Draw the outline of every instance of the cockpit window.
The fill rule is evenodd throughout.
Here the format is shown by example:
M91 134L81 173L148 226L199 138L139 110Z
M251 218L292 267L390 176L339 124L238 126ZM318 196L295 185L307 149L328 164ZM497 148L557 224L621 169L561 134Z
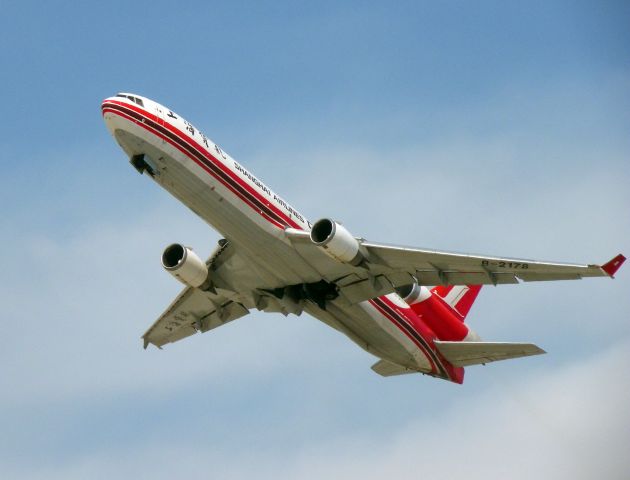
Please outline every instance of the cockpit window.
M129 95L121 94L117 94L116 97L119 97L128 99L141 106L142 107L144 107L142 99Z

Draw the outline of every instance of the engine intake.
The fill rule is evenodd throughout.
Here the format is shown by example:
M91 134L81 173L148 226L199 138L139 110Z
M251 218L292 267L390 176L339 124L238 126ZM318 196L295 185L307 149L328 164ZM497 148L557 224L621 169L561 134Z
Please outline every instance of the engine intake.
M417 303L422 302L431 296L431 292L424 286L420 286L417 281L413 281L415 282L410 284L397 287L395 290L398 295L410 306Z
M167 271L184 284L196 288L202 286L208 277L208 269L206 265L194 252L190 247L186 247L180 244L172 244L165 249L162 255L162 265Z
M360 245L358 240L352 236L347 229L337 222L327 218L319 220L313 224L310 234L310 237L314 244L318 246L328 255L342 262L351 264L356 266L362 262L364 258L360 250Z

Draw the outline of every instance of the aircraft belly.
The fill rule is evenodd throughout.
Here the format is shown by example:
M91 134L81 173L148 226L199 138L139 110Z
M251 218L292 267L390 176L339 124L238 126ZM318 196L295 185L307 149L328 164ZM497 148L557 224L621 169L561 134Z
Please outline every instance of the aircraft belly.
M252 266L252 275L242 281L248 284L234 286L238 289L272 288L303 283L305 276L321 278L286 238L283 228L279 227L258 212L182 152L138 126L126 124L115 132L116 140L130 157L140 154L148 156L147 162L151 167L151 176L154 180L235 245ZM369 302L349 304L343 298L328 302L324 311L311 302L306 302L305 310L318 319L342 332L365 350L385 360L417 370L431 372L431 364L417 345Z
M255 263L269 273L256 287L273 287L302 283L302 272L316 273L284 238L284 231L257 214L224 185L214 179L204 170L182 153L163 142L156 146L154 137L142 138L127 131L117 130L116 137L128 154L141 153L147 155L157 168L153 179L205 221L233 243ZM143 130L135 133L145 136Z
M256 279L249 279L254 284L240 287L259 288L269 288L302 283L300 272L315 272L288 242L283 241L283 231L252 211L250 207L181 152L140 128L131 131L127 128L116 132L116 138L128 155L145 154L156 169L152 178L205 221L236 245L256 267ZM326 312L311 303L304 309L318 319L342 332L363 349L383 359L418 370L431 371L430 363L420 349L403 333L368 302L350 305L340 299L328 303Z
M326 311L311 307L307 308L308 313L344 334L363 349L381 358L406 367L427 372L431 372L431 364L421 349L389 320L381 314L368 302L363 302L353 305L347 305L342 301L333 301L328 304Z

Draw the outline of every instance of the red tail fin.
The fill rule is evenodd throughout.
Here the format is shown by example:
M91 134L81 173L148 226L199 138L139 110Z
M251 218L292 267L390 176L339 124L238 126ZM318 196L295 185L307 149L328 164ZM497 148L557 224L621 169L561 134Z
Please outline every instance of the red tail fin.
M481 285L469 285L467 286L447 286L449 287L440 286L434 287L431 291L432 294L437 296L453 310L463 322L471 308L481 288Z
M405 297L405 301L409 304L411 308L435 334L439 340L454 341L462 341L471 337L478 338L464 322L469 311L481 288L480 284L479 285L463 286L435 287L430 291L424 286L418 287Z

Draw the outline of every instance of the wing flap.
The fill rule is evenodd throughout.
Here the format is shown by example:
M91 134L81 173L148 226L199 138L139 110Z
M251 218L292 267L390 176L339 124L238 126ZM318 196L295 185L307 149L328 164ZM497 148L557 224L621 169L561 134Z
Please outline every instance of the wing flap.
M578 273L563 273L565 274L557 273L556 274L550 273L519 273L519 279L525 282L538 281L545 281L568 280L580 280L583 276Z
M487 363L514 358L543 354L546 352L534 344L526 343L496 342L467 342L437 341L434 342L437 349L444 357L448 361L455 366L467 366Z

